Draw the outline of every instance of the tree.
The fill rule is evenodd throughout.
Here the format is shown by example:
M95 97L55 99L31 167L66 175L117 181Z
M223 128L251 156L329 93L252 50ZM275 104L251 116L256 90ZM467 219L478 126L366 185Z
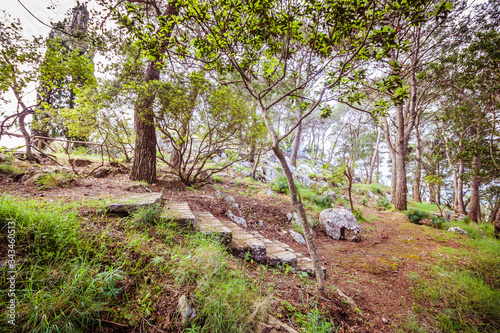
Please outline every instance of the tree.
M272 149L283 169L288 183L292 205L299 214L307 245L313 260L320 293L325 293L326 287L304 208L299 199L292 173L279 144L321 105L341 82L348 77L356 78L360 73L353 64L356 59L366 59L376 54L384 55L392 43L384 43L390 35L383 21L386 10L383 4L366 1L335 1L328 3L305 3L300 6L288 2L272 1L241 3L210 1L201 1L194 4L187 1L178 1L179 21L188 31L192 31L194 38L191 43L180 37L176 44L175 54L180 57L199 59L207 68L216 70L221 80L227 84L234 84L248 91L258 105L260 113L272 138ZM271 116L272 110L281 102L294 97L303 98L301 91L312 84L315 88L306 99L310 106L284 134L278 133ZM301 63L305 58L308 62L306 70L299 74L293 64ZM376 47L375 42L379 42L386 47ZM296 82L290 89L289 82Z
M26 128L26 117L34 113L34 108L38 105L26 105L24 99L28 85L36 79L37 75L37 67L41 58L38 46L40 42L39 37L29 41L22 36L22 24L17 20L13 20L4 13L3 17L0 21L0 92L3 93L11 89L17 101L17 110L12 114L6 115L0 126L0 137L5 134L6 129L11 128L17 122L19 128L25 141L26 158L32 162L37 161L31 150L31 138L30 134Z
M177 74L166 82L158 82L155 88L159 103L159 107L155 114L155 119L160 132L173 151L169 159L161 158L170 168L172 173L179 177L182 182L187 185L199 185L211 180L212 175L225 169L241 158L243 149L256 144L256 139L267 132L256 121L252 120L255 116L249 106L244 102L244 97L229 87L217 85L206 79L203 72ZM227 150L228 158L220 165L207 167L207 162L216 156L218 152Z

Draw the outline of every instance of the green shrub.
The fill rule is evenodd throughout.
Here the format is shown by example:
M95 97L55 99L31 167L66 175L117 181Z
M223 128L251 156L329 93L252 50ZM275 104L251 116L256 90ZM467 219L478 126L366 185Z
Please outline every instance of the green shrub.
M364 206L368 207L368 200L367 198L363 198L360 200L360 204Z
M384 208L384 210L387 210L391 208L392 206L392 204L385 198L381 198L376 201L376 206L379 207Z
M329 208L331 207L335 200L332 196L326 195L322 196L318 195L312 195L311 197L311 201L318 206L324 209Z
M295 312L295 319L298 326L302 328L301 332L312 333L325 333L336 332L340 327L335 326L331 319L326 318L321 315L320 311L316 308L315 308L306 313L305 315L300 312Z
M278 178L270 184L271 189L278 193L288 193L289 189L288 188L288 183L286 178L284 175Z
M215 183L223 183L223 177L219 175L212 175L212 181Z
M366 220L361 209L357 208L355 208L352 212L358 222Z
M439 229L443 229L444 228L445 220L443 217L439 217L433 216L432 219L432 227Z
M427 212L420 210L412 208L411 208L406 211L405 210L405 214L411 222L416 224L420 224L420 221L430 216Z

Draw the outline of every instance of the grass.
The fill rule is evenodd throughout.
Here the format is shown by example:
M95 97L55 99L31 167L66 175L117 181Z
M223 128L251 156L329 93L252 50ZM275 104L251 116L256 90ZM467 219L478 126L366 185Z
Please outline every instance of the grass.
M416 202L412 200L408 200L408 209L413 208L424 212L429 214L430 215L434 213L440 213L439 209L437 205L433 203L421 202ZM441 209L445 210L447 208L443 205L441 205Z
M469 226L471 233L476 235L481 234L476 230L485 229L486 238L479 237L473 238L453 235L455 239L464 245L459 248L441 247L437 249L438 262L428 267L423 276L412 276L415 297L422 302L430 302L430 307L423 315L434 317L436 329L446 332L498 332L500 328L500 265L500 242L492 237L492 226L476 226ZM465 222L452 221L450 225L466 227Z
M22 169L16 166L9 163L3 163L1 164L0 165L0 173L9 174L17 174L22 173Z
M378 195L382 195L385 193L390 193L390 187L385 185L376 183L371 183L373 184L353 184L353 188L357 189L360 191L365 192L370 191L375 194Z
M59 187L64 187L69 185L74 182L76 178L74 174L69 172L61 171L62 172L47 173L43 173L37 177L35 181L35 185L41 190L46 190Z
M255 282L241 271L230 268L231 257L227 254L226 249L215 241L200 235L180 234L171 228L167 221L158 220L157 211L144 209L127 218L107 217L93 213L84 224L78 213L79 205L19 200L5 196L0 198L0 243L6 242L7 232L6 224L10 221L16 221L16 244L17 258L21 264L17 268L17 312L19 316L14 327L9 324L7 314L0 314L0 332L98 332L102 330L103 320L110 321L134 327L158 320L155 314L165 303L166 295L180 295L185 292L191 295L198 314L192 326L198 332L250 332L255 330L255 324L264 317L268 302ZM2 268L0 278L0 306L5 306L10 300L5 290L8 284L6 268ZM174 297L171 307L175 309L177 301Z

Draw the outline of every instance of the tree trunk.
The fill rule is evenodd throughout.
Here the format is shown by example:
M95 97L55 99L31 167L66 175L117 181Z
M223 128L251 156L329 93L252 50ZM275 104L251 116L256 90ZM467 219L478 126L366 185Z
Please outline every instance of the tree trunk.
M290 158L290 163L293 167L297 167L296 166L297 157L300 145L302 128L302 122L300 122L296 129L295 135L292 148L292 152ZM302 112L300 110L298 113L298 118L299 120L302 116Z
M26 158L31 162L36 162L37 160L35 156L33 155L31 147L31 137L25 126L25 117L29 114L28 110L24 110L20 115L18 119L19 128L24 138L26 146L25 150L26 152Z
M459 167L457 177L457 191L455 195L456 196L457 204L457 211L461 214L466 214L465 206L463 198L463 181L462 176L464 173L464 164L462 160L460 160L459 163Z
M417 163L415 172L415 176L413 184L412 193L412 197L414 201L418 202L422 202L421 192L420 191L421 183L422 161L422 145L420 135L419 127L420 121L420 117L418 117L415 126L416 147Z
M479 187L480 183L477 175L473 175L471 181L471 189L469 209L468 216L469 219L477 223L480 218L480 210L479 191ZM479 156L474 156L472 166L473 172L477 171L479 167Z
M133 161L130 176L131 180L145 181L153 184L156 180L156 131L154 121L153 105L155 97L151 92L145 92L143 96L138 96L134 109L134 117L136 138ZM144 83L160 79L160 71L151 60L147 68L144 78Z
M300 218L300 220L307 246L313 262L316 278L318 285L318 290L322 295L326 295L326 284L317 252L313 239L311 230L307 220L306 214L302 203L299 202L291 170L287 162L283 153L278 145L273 145L273 151L280 162L285 174L288 183L291 201L293 206L298 213Z
M251 147L251 148L248 159L249 162L254 163L255 161L255 156L256 146L254 143Z
M396 153L395 159L396 165L392 166L396 168L396 179L395 192L392 198L395 208L399 210L407 210L407 188L406 167L406 163L405 159L406 155L405 134L405 124L403 107L404 106L400 105L396 107L397 111L397 129L395 147Z
M370 165L367 177L367 184L371 184L372 183L373 173L376 160L377 162L379 151L379 147L381 134L381 130L379 126L378 128L377 139L374 153L371 159Z

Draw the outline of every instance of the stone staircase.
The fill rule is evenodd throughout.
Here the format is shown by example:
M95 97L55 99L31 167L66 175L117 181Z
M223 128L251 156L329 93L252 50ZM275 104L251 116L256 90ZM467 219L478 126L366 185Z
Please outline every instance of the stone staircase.
M163 219L167 220L179 229L188 230L192 229L215 238L228 247L232 254L243 259L253 259L256 263L266 264L274 267L282 265L287 265L296 270L304 272L314 277L314 270L312 260L306 256L293 250L290 246L282 242L275 240L271 240L263 236L257 231L246 229L230 221L221 221L208 212L200 212L193 214L187 202L168 202L164 204L162 216ZM159 204L154 195L149 194L148 200L142 200L139 207L143 207L149 204ZM109 206L116 208L119 203L114 203ZM126 210L130 211L134 209L127 205ZM326 275L326 271L323 267L323 274Z

